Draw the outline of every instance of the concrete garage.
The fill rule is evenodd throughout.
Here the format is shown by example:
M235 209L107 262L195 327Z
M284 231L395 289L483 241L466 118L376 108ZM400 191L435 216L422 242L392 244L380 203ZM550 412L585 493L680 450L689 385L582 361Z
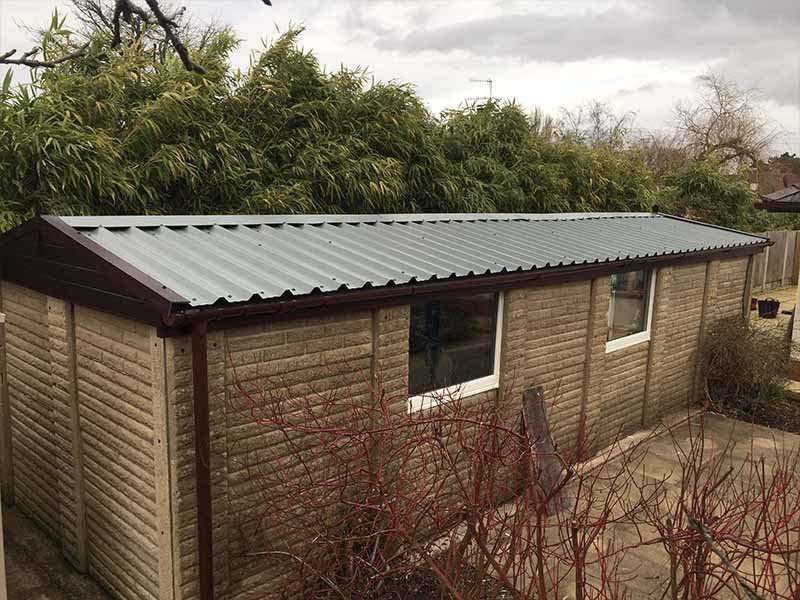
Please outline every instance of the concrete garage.
M333 385L326 374L332 365L351 380L365 403L378 393L374 381L397 398L393 411L427 411L441 403L443 389L479 403L515 397L531 385L544 386L547 398L560 396L548 415L554 436L563 447L585 440L595 449L692 401L697 387L696 358L704 330L717 319L748 314L753 256L770 243L764 238L659 214L641 213L586 213L546 215L505 214L483 215L37 217L0 237L2 311L7 315L2 407L2 494L56 540L76 569L91 573L113 596L124 599L255 598L280 586L280 565L240 554L242 520L259 508L246 476L247 454L258 449L264 437L230 406L233 377L268 388L276 376L290 374L294 384Z

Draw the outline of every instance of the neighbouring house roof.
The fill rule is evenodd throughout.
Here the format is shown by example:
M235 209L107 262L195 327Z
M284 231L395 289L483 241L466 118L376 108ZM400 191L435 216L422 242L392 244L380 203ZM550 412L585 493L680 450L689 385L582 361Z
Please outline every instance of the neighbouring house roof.
M800 184L791 184L784 188L769 194L761 196L760 202L756 203L756 207L771 212L800 212Z
M84 304L94 295L93 307L104 301L112 312L138 313L139 320L169 322L177 315L211 307L285 302L302 298L324 298L371 290L385 294L417 292L438 283L438 290L480 280L481 284L508 283L511 277L533 278L559 273L588 278L599 269L618 269L626 266L728 253L750 254L770 243L762 237L659 214L643 213L579 213L571 214L446 214L376 215L40 217L0 237L3 278Z

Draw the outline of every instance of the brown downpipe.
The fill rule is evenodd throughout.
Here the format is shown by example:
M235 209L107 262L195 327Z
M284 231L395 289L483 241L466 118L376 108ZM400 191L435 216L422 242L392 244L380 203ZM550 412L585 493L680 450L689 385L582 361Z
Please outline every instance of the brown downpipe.
M214 600L213 576L212 514L211 495L210 448L209 403L207 348L207 336L208 322L203 320L192 322L192 367L195 451L195 463L197 514L199 593L200 600Z

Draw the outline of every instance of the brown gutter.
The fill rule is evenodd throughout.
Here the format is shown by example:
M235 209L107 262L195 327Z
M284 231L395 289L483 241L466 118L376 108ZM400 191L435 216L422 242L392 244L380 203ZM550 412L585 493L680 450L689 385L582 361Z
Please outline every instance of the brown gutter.
M246 302L206 308L199 308L168 314L163 318L164 326L159 333L165 336L185 333L185 328L198 321L206 322L260 316L278 317L304 311L334 308L367 308L376 306L411 302L425 298L463 292L495 291L528 285L533 283L541 285L590 279L622 271L629 271L666 265L687 264L746 256L757 253L774 243L765 239L763 243L758 243L721 249L706 250L677 254L670 254L585 264L571 265L487 275L456 277L427 282L351 290L345 290L253 303Z
M213 576L212 506L211 499L210 447L209 403L207 349L207 321L199 320L192 323L192 366L195 454L195 464L197 515L199 590L199 600L214 600Z

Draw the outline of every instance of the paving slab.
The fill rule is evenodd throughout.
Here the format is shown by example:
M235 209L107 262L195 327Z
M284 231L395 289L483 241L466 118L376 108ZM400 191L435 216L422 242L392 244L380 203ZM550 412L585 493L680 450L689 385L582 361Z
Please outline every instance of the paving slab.
M58 545L39 529L36 524L22 514L18 508L3 506L3 526L8 594L10 600L111 600L110 596L105 593L91 577L77 572L63 556Z
M754 297L761 300L769 298L779 300L780 304L777 317L770 319L758 317L758 310L750 311L750 316L753 321L764 326L773 327L783 332L787 331L791 320L791 315L785 314L784 311L792 311L796 305L797 286L777 288L758 293Z
M680 499L682 463L690 452L693 442L699 451L699 417L697 413L687 420L685 415L671 415L668 424L629 436L637 442L627 446L627 454L615 456L612 450L606 450L612 458L606 462L595 462L596 481L609 480L621 471L622 460L628 460L629 472L634 471L640 487L633 486L622 492L628 500L612 509L612 519L599 538L601 547L628 548L621 558L615 579L620 582L630 598L663 600L668 594L670 566L669 557L654 527L636 512L627 512L634 506L642 491L658 487L663 495L662 510L676 507ZM732 474L745 473L754 465L771 465L781 456L800 450L800 435L751 424L708 412L704 418L702 450L703 465L720 464L713 472L723 478L730 467ZM559 600L574 599L574 573L564 573L563 558L556 558L550 572L559 571L564 577L558 591ZM587 583L600 586L600 569L596 562L586 566ZM564 519L558 519L552 525L556 540L564 534ZM715 600L742 597L733 592L721 590L714 594ZM602 499L606 493L604 485L595 486L595 498ZM526 586L530 585L532 572L524 576ZM740 572L746 574L749 566L740 566ZM710 561L715 564L718 559L712 556ZM597 513L597 506L590 512ZM570 494L570 485L565 493Z

